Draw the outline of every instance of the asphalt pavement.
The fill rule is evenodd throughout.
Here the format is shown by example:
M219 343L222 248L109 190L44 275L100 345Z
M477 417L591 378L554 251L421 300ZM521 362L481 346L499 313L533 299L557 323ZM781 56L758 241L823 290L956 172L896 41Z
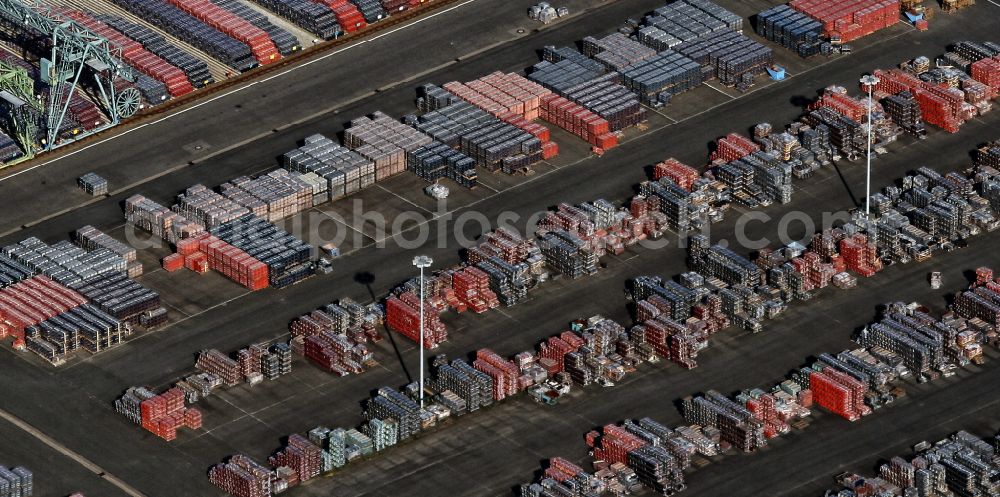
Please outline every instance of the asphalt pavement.
M289 289L246 294L219 276L151 272L142 278L175 306L175 323L164 331L143 336L117 349L57 369L5 350L0 355L0 373L8 386L0 405L152 496L219 495L204 477L208 467L231 453L244 452L262 461L284 437L320 424L351 427L361 422L360 402L379 385L397 386L408 380L387 339L376 346L380 366L362 375L334 379L299 361L293 376L270 384L229 390L203 402L205 429L166 444L114 414L110 402L131 384L162 386L191 370L196 352L212 346L227 351L284 333L291 318L344 295L365 301L414 274L408 261L417 250L362 237L331 275L310 279ZM588 388L552 409L537 405L522 397L476 415L294 491L299 495L506 495L513 485L530 479L542 460L558 454L584 462L583 433L602 424L647 415L668 423L680 422L676 399L710 388L727 391L773 383L812 354L851 347L850 333L875 316L875 306L888 300L917 299L937 309L944 308L944 295L925 286L927 270L944 270L947 290L964 286L963 270L997 262L992 248L1000 235L992 234L973 241L969 249L939 256L923 265L896 266L848 291L827 291L820 299L797 305L759 335L723 332L690 372L663 364L645 367L614 389ZM209 131L195 117L229 101L207 104L156 133L138 131L109 144L0 183L8 230L87 200L62 183L77 171L105 162L117 183L143 182L112 197L38 222L0 239L5 244L32 235L54 242L85 223L113 231L122 224L119 201L134 191L168 202L177 192L194 183L216 184L237 175L266 169L301 137L317 131L335 135L349 118L381 109L396 116L412 111L415 84L471 78L497 69L519 70L537 60L536 48L548 44L568 44L586 35L611 31L616 22L660 3L627 1L604 4L597 13L510 38L514 40L418 77L406 79L418 57L381 61L389 81L404 78L404 83L344 105L235 147L216 145L217 136L253 136L270 126L273 108L232 104L234 114L251 117L229 129ZM744 131L764 119L777 125L799 116L802 102L830 83L853 87L861 73L920 55L934 56L957 39L993 39L997 9L984 3L957 15L937 18L925 34L901 25L866 39L850 57L799 62L790 80L738 96L706 87L679 98L675 105L652 115L647 133L630 133L624 145L596 159L566 136L562 155L529 178L483 177L488 187L460 194L453 217L474 210L492 219L505 210L523 217L556 204L604 198L620 202L632 195L646 167L670 155L694 165L706 162L708 141L731 131ZM689 492L698 495L811 495L843 467L870 468L874 461L915 441L970 423L986 429L995 400L988 394L997 374L993 359L979 372L965 372L942 383L916 386L908 399L853 425L825 414L804 432L791 435L760 454L729 457L691 475ZM636 249L606 260L606 269L583 281L557 280L543 286L524 304L478 316L445 316L452 337L438 351L457 357L487 346L504 355L532 348L540 339L563 330L570 320L599 313L627 323L629 319L621 294L624 280L641 274L675 275L685 270L683 250L674 246L657 250ZM883 186L922 164L944 171L967 167L971 149L997 137L1000 112L970 121L956 135L934 130L925 142L904 139L876 162L873 183ZM763 210L774 217L798 209L817 219L826 211L851 208L863 182L863 167L846 163L797 183L793 204ZM412 177L402 175L360 196L391 216L429 208ZM483 39L496 39L519 7L498 5L497 20L457 18L483 28ZM459 261L458 246L427 243L418 250L433 256L438 267ZM285 123L323 108L281 100ZM712 229L714 239L731 238L739 211ZM777 223L753 223L747 233L776 239ZM331 84L321 74L292 78L286 86ZM395 337L411 373L417 354L410 342ZM455 33L427 22L427 38L455 39ZM48 175L64 190L51 197L37 188ZM200 139L208 144L186 160L177 149ZM749 12L771 2L742 2L731 7ZM425 38L383 50L419 50ZM349 206L342 202L320 210L341 213ZM361 272L375 276L369 287L358 282ZM462 232L474 239L479 227L468 223ZM333 83L356 89L358 81L346 78ZM143 256L148 262L164 252L151 251ZM429 221L448 230L454 222ZM166 172L150 181L150 172Z

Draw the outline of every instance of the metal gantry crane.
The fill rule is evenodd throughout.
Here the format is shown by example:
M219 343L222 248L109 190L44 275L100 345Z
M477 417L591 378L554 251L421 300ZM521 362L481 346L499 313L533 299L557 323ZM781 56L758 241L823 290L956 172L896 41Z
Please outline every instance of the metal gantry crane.
M76 135L74 139L82 138L119 124L121 119L131 116L138 110L139 94L137 89L130 85L120 88L115 84L118 78L130 83L135 81L133 69L121 61L121 48L66 17L38 0L0 0L0 17L10 29L29 34L41 34L49 39L51 46L48 58L43 57L39 61L41 80L50 86L48 99L43 104L41 124L44 128L44 137L38 137L37 125L34 140L47 151L69 142L58 139L70 106L73 93L86 81L93 85L99 105L103 106L109 120L106 124ZM31 126L22 122L17 125L24 133L31 132ZM26 104L29 100L7 91Z
M43 110L41 102L34 97L34 84L25 68L11 65L0 61L0 106L5 111L3 125L4 129L15 139L23 151L23 155L18 161L28 160L34 156L38 146L38 128L39 120Z

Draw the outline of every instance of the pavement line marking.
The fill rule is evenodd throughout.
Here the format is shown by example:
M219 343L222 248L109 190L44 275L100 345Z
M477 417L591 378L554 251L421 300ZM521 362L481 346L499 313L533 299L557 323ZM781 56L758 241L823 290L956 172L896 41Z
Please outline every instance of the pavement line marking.
M705 85L706 86L710 88L723 95L724 95L732 100L735 100L740 97L734 97L714 86L709 82L706 82Z
M60 443L36 428L5 410L0 409L0 418L4 419L63 455L71 459L93 473L119 488L125 493L132 497L147 497L147 496L92 461Z
M998 3L992 0L987 0L987 1L995 6L1000 7L1000 3Z
M593 159L593 155L583 157L573 162L547 172L540 173L524 182L512 185L493 194L465 205L442 213L442 215L451 215L461 209L467 209L521 186L530 184L558 171L581 163ZM377 240L367 236L372 242L342 253L342 256L350 255L373 245L378 246L390 239L426 225L437 220L441 215L435 213L430 219L392 235ZM752 94L773 87L771 84L745 93L730 100L716 105L697 113L679 120L675 123L682 123ZM215 305L188 317L167 325L165 329L234 301L252 293L248 291L219 304ZM648 136L674 125L669 123L658 127L648 129L640 136ZM864 49L859 50L859 52L904 35L911 31L904 31L898 34L880 41ZM800 74L805 74L811 71L841 59L838 57L811 67ZM131 340L134 342L150 334L146 334Z
M316 207L314 207L309 210L313 210L326 217L332 220L336 223L341 222L344 226L360 235L373 241L377 241L373 238L362 231L351 225L347 223L346 219L338 219L326 212Z
M391 194L409 204L429 214L433 214L433 212L415 203L393 191L386 188L382 184L375 183L375 186L384 191Z
M227 92L215 96L150 122L139 125L107 138L85 146L61 156L25 169L0 179L2 182L19 175L77 154L97 145L110 141L145 127L157 124L218 100L243 91L260 84L301 69L362 45L375 41L404 29L410 28L425 21L472 3L478 0L466 0L460 3L417 19L412 22L392 29L369 38L365 38L353 44L312 59L301 64L295 65L286 70L262 79L256 80Z

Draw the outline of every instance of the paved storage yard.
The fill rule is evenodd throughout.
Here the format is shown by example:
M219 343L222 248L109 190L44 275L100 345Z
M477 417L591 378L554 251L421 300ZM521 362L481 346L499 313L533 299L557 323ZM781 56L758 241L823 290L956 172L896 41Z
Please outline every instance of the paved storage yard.
M197 404L205 414L204 430L184 432L168 444L115 415L111 402L129 385L165 386L191 370L197 351L211 347L226 351L285 333L290 319L345 295L366 302L413 274L410 251L387 239L384 249L368 236L343 247L352 253L336 262L334 274L310 279L288 289L249 294L217 274L167 273L149 270L166 249L144 251L145 283L162 293L176 323L115 349L56 369L3 347L0 371L5 387L0 406L149 496L223 495L204 477L209 466L238 451L263 462L286 435L319 425L354 426L361 422L361 403L374 388L408 382L388 339L372 347L381 365L361 375L335 379L297 358L293 375L251 389L243 386L223 391ZM518 71L538 60L535 49L609 31L617 22L662 5L658 0L564 2L576 9L596 9L538 30L523 14L530 1L476 1L235 94L211 100L184 113L0 181L1 246L33 235L52 242L87 223L121 235L121 200L136 192L164 202L194 182L214 185L237 175L272 169L275 158L310 133L336 134L349 119L380 109L395 117L414 111L415 85L473 78L496 69ZM587 387L553 407L542 407L523 396L479 413L448 422L453 425L293 490L291 495L510 495L513 486L531 479L541 460L560 455L582 464L587 459L583 433L605 424L648 415L668 425L682 421L675 401L708 388L725 392L774 382L815 354L851 347L851 333L875 317L876 305L895 300L917 300L938 312L946 307L945 295L965 286L967 269L995 265L1000 232L972 239L969 247L920 264L896 265L851 290L824 289L824 298L797 304L757 336L726 330L700 358L698 369L687 371L666 363L646 365L613 388ZM447 209L476 210L491 218L505 209L526 216L562 201L625 200L646 175L643 168L672 155L691 165L704 163L708 141L731 131L744 131L758 122L787 123L801 114L801 101L834 82L852 88L861 73L921 55L935 56L957 40L995 40L1000 8L985 2L951 16L938 15L924 34L902 24L859 41L852 56L801 61L782 49L775 50L792 75L787 82L759 86L746 96L702 86L650 117L648 132L629 131L625 144L599 158L590 156L578 139L556 135L562 153L528 178L483 174L477 191L455 191ZM779 439L759 454L729 456L688 476L689 494L706 496L819 495L841 470L869 470L875 460L902 452L909 444L964 428L986 435L1000 429L994 387L1000 376L1000 354L990 349L986 364L935 382L906 386L910 396L854 425L827 413L819 414L807 430ZM624 279L644 274L674 275L686 269L683 250L673 246L660 250L629 249L623 256L605 258L608 268L582 281L557 280L538 289L527 303L478 316L446 314L451 338L435 351L459 358L485 345L504 356L532 348L540 339L563 330L569 320L599 314L629 323L622 291ZM924 164L943 172L967 168L971 149L1000 135L1000 111L967 122L956 135L933 129L925 142L904 138L874 164L873 185L879 187ZM0 448L0 464L25 464L35 470L40 495L61 495L77 490L102 497L127 494L0 419L2 439L40 446L32 457ZM829 168L798 184L792 204L764 209L772 217L797 208L818 219L822 212L849 208L863 193L863 165L841 163L840 175ZM388 216L410 209L433 211L435 206L419 190L425 183L406 173L356 195ZM112 197L90 202L73 187L74 177L94 169L112 181ZM441 267L458 261L458 247L421 249ZM718 2L745 17L777 2ZM412 342L395 335L411 372L418 357ZM730 237L737 212L712 228L713 239ZM944 272L944 287L931 291L925 278L932 269ZM753 222L749 234L774 237L776 227ZM316 208L348 215L350 199ZM358 282L361 272L375 276L369 288ZM465 227L470 237L479 234L474 223Z

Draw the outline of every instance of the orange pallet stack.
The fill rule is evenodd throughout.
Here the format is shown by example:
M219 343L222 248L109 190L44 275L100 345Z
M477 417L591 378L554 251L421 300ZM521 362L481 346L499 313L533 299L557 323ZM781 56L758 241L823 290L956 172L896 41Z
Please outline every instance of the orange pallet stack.
M893 25L899 21L900 7L898 0L792 0L788 5L793 9L803 13L823 23L824 35L833 38L838 38L844 42L852 41Z
M973 78L991 87L994 91L993 98L1000 92L1000 57L982 59L973 63L970 69L970 73Z
M596 114L574 102L558 95L551 94L541 98L541 118L556 125L565 130L581 138L596 147L606 150L617 146L617 135L610 132L610 123Z
M717 145L716 149L710 156L711 161L721 160L725 162L730 162L744 157L760 150L760 146L755 143L748 138L736 133L731 133L717 140Z
M367 26L363 16L356 6L347 0L313 0L313 2L329 7L334 13L338 23L345 32L351 33Z
M839 247L847 268L853 272L866 277L870 277L883 269L882 261L877 254L877 247L875 243L869 242L866 236L859 233L840 241Z
M671 157L662 162L658 163L654 166L654 178L658 180L665 177L668 178L680 187L688 191L692 190L693 183L700 177L697 170L680 162L676 159Z
M542 143L544 159L556 156L559 147L550 141L550 132L545 126L532 122L542 115L542 102L545 97L552 95L551 91L518 74L497 71L480 78L464 83L455 81L443 84L442 88L454 94L460 98L492 114L501 120L519 128L539 139Z

